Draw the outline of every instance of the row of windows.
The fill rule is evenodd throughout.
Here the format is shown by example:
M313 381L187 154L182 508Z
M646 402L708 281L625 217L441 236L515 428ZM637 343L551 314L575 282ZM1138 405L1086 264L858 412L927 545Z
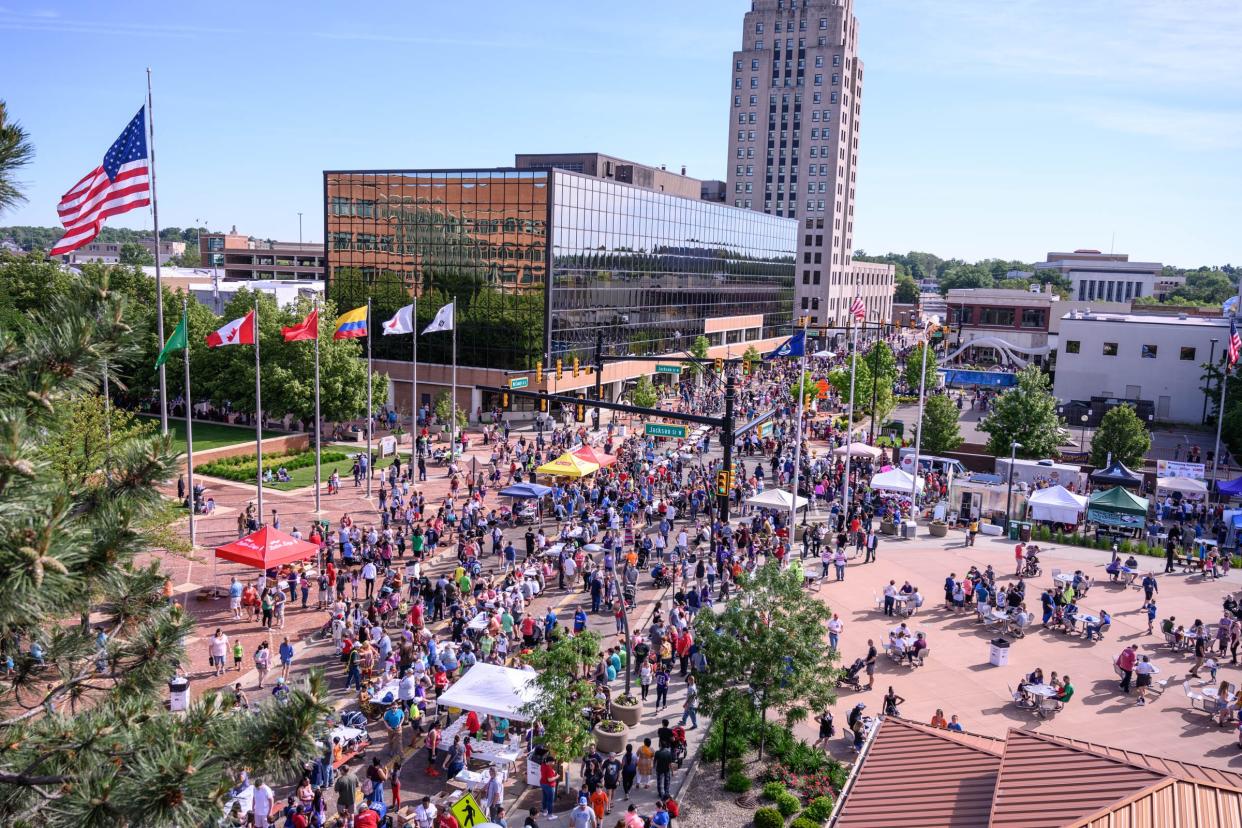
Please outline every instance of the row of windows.
M804 18L798 21L798 31L806 31L808 27L808 20ZM819 19L819 30L828 30L828 18L824 17ZM765 25L763 21L760 21L755 24L755 32L758 34L763 34ZM794 21L790 20L785 25L785 30L790 32L794 31ZM778 20L775 24L775 32L782 32L782 23ZM791 7L791 13L795 10Z
M1142 296L1142 281L1128 281L1084 279L1079 282L1078 298L1081 302L1085 300L1116 301L1126 301Z
M1158 346L1154 344L1141 344L1140 349L1140 359L1158 359ZM1193 362L1196 358L1196 348L1191 346L1180 346L1179 351L1179 361L1189 361ZM1114 357L1119 355L1119 345L1115 342L1103 342L1101 354L1105 356ZM1081 340L1067 340L1064 351L1068 354L1081 354Z

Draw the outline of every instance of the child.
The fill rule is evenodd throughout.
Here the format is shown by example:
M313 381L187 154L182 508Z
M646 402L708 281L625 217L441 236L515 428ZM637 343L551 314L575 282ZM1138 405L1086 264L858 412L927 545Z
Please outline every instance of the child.
M1208 658L1203 665L1203 668L1209 671L1211 682L1215 682L1217 678L1218 664L1214 658Z
M1154 621L1156 617L1157 609L1155 599L1148 601L1146 605L1147 619L1147 634L1153 634L1153 629Z
M400 780L399 775L401 767L401 763L400 758L396 758L393 762L389 775L390 784L393 796L392 809L396 810L400 809L401 802L400 797Z
M241 639L238 638L234 640L232 651L235 671L241 672L241 665L244 653L243 645Z

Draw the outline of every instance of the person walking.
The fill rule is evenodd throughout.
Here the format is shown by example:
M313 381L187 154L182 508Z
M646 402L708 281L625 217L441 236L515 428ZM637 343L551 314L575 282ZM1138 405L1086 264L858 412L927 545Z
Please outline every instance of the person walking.
M217 628L209 643L209 655L211 664L215 670L215 676L223 675L225 671L225 658L228 647L228 636L223 632L221 628Z
M838 613L833 613L832 617L827 624L827 628L831 650L835 651L839 651L839 642L840 636L843 630L843 623L840 619Z
M697 686L695 677L692 675L687 677L686 697L683 703L683 715L680 721L680 725L684 727L688 717L691 722L690 730L697 729L697 715L699 691Z
M1136 664L1138 663L1138 644L1132 644L1121 651L1116 661L1116 665L1122 676L1119 687L1123 692L1129 694Z
M271 665L271 653L268 641L262 641L253 656L255 667L258 674L258 683L257 687L261 690L264 681Z
M287 636L283 640L279 648L278 652L281 665L281 677L287 682L289 678L289 674L294 654L294 649Z
M1146 704L1147 693L1152 681L1152 675L1158 671L1154 664L1150 662L1149 656L1143 654L1135 666L1136 682L1138 693L1137 705L1142 706Z

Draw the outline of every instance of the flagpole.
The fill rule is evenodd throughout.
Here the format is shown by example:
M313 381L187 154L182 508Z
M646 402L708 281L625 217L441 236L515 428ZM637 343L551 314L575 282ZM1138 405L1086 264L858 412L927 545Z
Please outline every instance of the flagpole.
M920 377L919 406L919 416L916 427L916 438L914 456L914 463L912 469L911 499L912 503L912 517L917 523L917 484L920 467L920 455L925 403L925 385L927 361L927 354L930 347L930 338L922 342L922 369Z
M1212 465L1212 485L1216 485L1219 459L1222 428L1225 408L1229 372L1228 357L1226 356L1225 363L1226 363L1221 384L1221 393L1218 407L1217 418L1218 419Z
M806 371L806 335L810 317L804 317L802 348L799 373L797 382L798 404L798 418L796 428L796 437L794 457L795 462L792 485L792 495L790 509L789 525L790 551L792 552L794 543L799 479L802 435L802 422L804 411L806 389L804 383Z
M146 69L148 92L146 119L148 134L148 159L153 223L155 239L156 325L158 338L162 346L165 341L163 311L158 210L158 201L156 191L156 182L153 113L151 83L151 68ZM160 402L161 435L168 435L168 418L166 376L165 368L162 362L158 368L158 381Z
M261 398L260 345L259 292L255 291L254 318L254 345L256 380L255 392L256 396L255 414L256 418L255 428L257 467L257 521L259 526L264 525L263 496L262 425L263 421Z
M452 370L451 381L450 430L451 438L449 460L450 470L455 459L456 423L457 362L456 309L454 300L452 304Z
M417 381L418 374L417 363L418 320L417 311L417 284L413 289L413 301L411 310L412 360L412 390L411 394L412 402L411 427L410 431L411 461L415 459L415 443L418 433L418 404Z
M314 404L315 476L315 513L321 512L321 489L322 485L321 474L320 392L320 345L319 341L320 333L320 327L318 313L318 296L316 295L313 301L313 308L316 324L314 347L314 369L315 373Z
M847 429L846 454L843 487L843 514L848 527L848 522L850 499L850 476L853 422L855 394L855 384L857 357L857 335L859 326L854 324L851 331L851 369L850 394L847 415Z
M183 295L183 317L186 321L186 339L183 351L186 416L185 427L189 505L189 536L192 548L196 543L196 502L194 486L194 473L192 439L192 404L190 370L190 352L188 332L188 298Z
M366 323L367 357L367 447L366 470L366 497L371 498L372 484L371 480L373 471L371 467L372 459L372 423L373 419L372 386L372 352L370 328L371 308L371 300L369 296L367 300Z

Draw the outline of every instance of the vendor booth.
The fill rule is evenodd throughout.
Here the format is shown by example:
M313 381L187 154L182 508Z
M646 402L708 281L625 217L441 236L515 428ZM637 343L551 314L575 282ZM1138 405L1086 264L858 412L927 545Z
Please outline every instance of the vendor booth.
M499 495L516 499L537 499L549 494L553 491L551 487L530 483L517 483L503 489L498 492Z
M616 464L617 460L614 455L607 454L600 450L596 449L589 445L584 444L571 452L573 456L585 461L596 465L601 468L606 468Z
M505 781L525 753L521 729L508 724L513 721L524 722L527 718L522 708L537 697L536 672L500 666L480 662L471 667L462 677L436 699L440 710L457 709L467 712L457 717L442 733L442 739L451 745L454 735L468 736L470 726L489 715L498 726L504 725L504 732L495 734L492 740L484 740L477 732L471 740L473 758L494 766ZM487 782L487 771L471 771L468 767L459 776L458 783L470 790ZM526 772L528 784L538 785L539 764L535 763L532 770L529 760ZM530 782L532 771L534 782Z
M968 477L953 477L949 488L949 503L950 519L955 513L957 522L967 523L972 520L990 519L997 523L1003 522L1007 497L1015 513L1021 514L1027 496L1015 488L1010 498L1006 485L1002 484L996 475L982 474L975 474Z
M315 558L319 550L318 545L299 540L278 530L265 527L236 541L215 548L215 557L253 567L266 570L285 564Z
M597 471L601 467L596 463L587 461L571 453L567 453L537 468L535 472L539 474L576 479L585 477Z
M1204 500L1207 495L1208 487L1206 481L1182 477L1162 477L1157 479L1156 494L1158 498L1171 497L1176 500L1185 499L1196 501Z
M843 445L836 448L832 452L835 456L842 457L848 455L852 457L863 457L873 459L877 458L884 452L880 448L859 442L854 442L847 445Z
M1091 497L1088 506L1088 520L1104 527L1119 529L1140 529L1145 526L1148 507L1148 501L1133 494L1121 486L1097 493Z
M779 489L768 489L747 499L746 503L754 507L788 511L796 499L796 509L802 509L806 507L809 501L801 496L794 497L790 492Z
M909 496L914 480L911 474L899 469L893 468L873 476L869 485L872 490L895 492ZM924 487L924 480L918 479L917 489L920 493Z
M1136 474L1119 461L1114 461L1106 467L1091 473L1090 480L1097 489L1119 486L1131 489L1139 489L1142 484L1141 475Z
M1083 513L1087 508L1089 501L1087 497L1075 494L1060 486L1056 486L1035 491L1029 495L1027 515L1031 520L1052 522L1073 525L1081 522Z
M1238 497L1242 497L1242 477L1236 479L1218 484L1217 489L1220 494L1231 498Z

